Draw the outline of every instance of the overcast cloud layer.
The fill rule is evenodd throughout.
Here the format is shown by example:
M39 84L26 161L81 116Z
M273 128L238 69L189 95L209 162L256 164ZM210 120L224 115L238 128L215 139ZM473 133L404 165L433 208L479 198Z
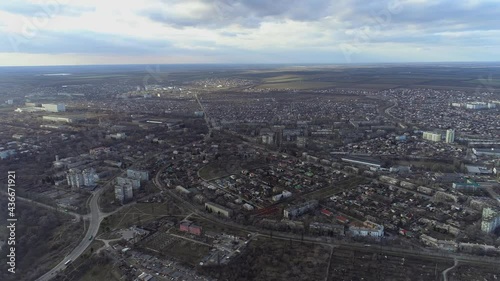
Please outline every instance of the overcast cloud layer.
M377 1L355 0L114 0L22 0L18 1L1 1L0 6L0 65L58 65L63 64L170 63L352 63L375 62L489 61L500 61L500 2L496 0L397 0Z

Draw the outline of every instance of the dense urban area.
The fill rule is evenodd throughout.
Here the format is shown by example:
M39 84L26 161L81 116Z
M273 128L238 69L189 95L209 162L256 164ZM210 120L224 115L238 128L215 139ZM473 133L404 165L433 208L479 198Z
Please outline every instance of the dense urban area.
M233 66L199 70L160 66L153 75L143 66L79 68L65 67L4 68L0 80L0 176L6 183L8 170L16 173L17 250L17 276L9 275L4 263L0 280L373 280L498 280L500 274L500 94L498 80L486 81L477 77L500 75L499 70L484 66L457 65L448 66L330 67L293 68L289 66L253 69ZM0 231L1 255L8 256L8 233L5 228ZM0 200L1 206L8 205L4 195Z

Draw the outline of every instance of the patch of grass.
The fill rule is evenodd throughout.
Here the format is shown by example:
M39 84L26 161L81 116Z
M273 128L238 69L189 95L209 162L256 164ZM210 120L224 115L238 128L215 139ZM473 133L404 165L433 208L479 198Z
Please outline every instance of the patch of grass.
M300 90L313 89L322 89L327 88L336 87L337 83L327 82L318 82L302 81L298 80L300 81L294 81L279 83L267 83L267 82L258 86L257 88L263 89L267 88L274 89L296 89Z
M202 258L208 254L210 250L210 247L178 238L176 242L171 244L172 245L161 252L167 255L172 256L184 262L193 266L196 266Z
M120 274L114 270L113 266L111 264L107 264L105 265L99 265L92 267L90 271L89 271L83 276L79 279L77 280L82 281L93 281L97 280L116 281L120 281Z
M181 211L174 205L168 202L163 203L139 203L128 206L124 208L112 215L104 219L101 225L100 233L108 232L106 231L109 230L127 228L134 225L140 225L165 216L170 216L172 215L182 217L183 215Z
M225 177L230 175L219 162L213 162L203 167L199 170L199 176L204 180L210 180L214 178Z
M202 227L203 231L208 231L218 233L224 233L233 235L241 237L246 237L249 233L249 232L234 228L230 226L222 226L219 224L214 224L214 223L203 218L198 216L192 216L191 215L190 220L194 222L198 225Z

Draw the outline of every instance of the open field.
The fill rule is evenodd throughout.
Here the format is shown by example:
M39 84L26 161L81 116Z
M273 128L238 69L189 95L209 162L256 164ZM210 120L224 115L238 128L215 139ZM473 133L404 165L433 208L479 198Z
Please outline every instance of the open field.
M183 239L175 237L164 231L158 231L140 242L140 245L146 249L154 252L157 254L163 255L174 258L191 266L196 266L201 259L209 253L211 247Z
M22 70L6 68L0 77L1 95L8 92L15 82L26 88L39 86L60 87L64 85L77 85L83 83L95 85L126 81L127 85L141 85L145 77L151 76L152 69L158 81L164 81L189 82L206 79L233 78L249 80L254 82L257 88L286 89L284 88L299 89L353 88L379 90L405 87L411 88L458 89L473 91L479 88L499 91L500 85L500 69L496 63L457 63L435 64L398 64L344 65L308 65L297 67L286 65L266 65L249 67L241 65L213 66L205 66L159 65L154 67L146 65L122 66L123 67L106 66L71 67L67 68L55 67L41 67ZM40 74L67 72L73 75L59 76L44 76ZM210 89L210 91L227 89L225 87L218 89Z
M377 90L399 88L425 88L462 90L473 92L479 89L500 91L500 69L496 63L469 63L423 64L336 65L305 65L300 67L288 65L266 65L249 67L244 65L158 65L152 66L142 65L62 67L37 67L21 70L10 68L0 68L0 85L2 89L0 95L7 94L13 85L11 81L18 81L27 89L40 86L57 87L83 84L94 85L125 82L131 86L141 85L146 77L150 77L153 69L155 79L150 79L165 85L171 82L189 84L194 81L227 78L244 79L252 82L256 88L284 89L289 88L306 90L311 89L344 88L370 89ZM44 76L40 74L61 72L73 74L64 76ZM228 91L227 87L204 89L211 91Z
M246 237L249 233L249 232L227 226L222 226L219 224L214 224L214 223L203 218L198 216L193 216L189 219L194 222L198 225L202 227L204 232L210 231L208 232L223 233L233 235L241 237Z
M184 215L176 206L167 202L162 203L139 203L128 206L108 217L104 219L101 226L100 233L106 232L108 230L127 228L133 225L138 225L146 223L165 216L178 216L180 220Z
M95 266L85 273L81 278L77 279L79 281L91 281L100 280L113 281L117 281L121 280L121 276L114 268L110 263L102 265L101 263L99 266Z
M407 66L403 65L365 66L347 66L319 67L288 68L247 72L246 77L260 79L261 83L257 88L285 89L283 88L302 89L341 88L380 89L402 88L400 87L415 88L456 89L475 90L479 87L486 88L494 88L500 86L500 70L496 68L482 67L468 67L457 64L456 67L431 65L419 65Z
M199 175L202 179L206 180L210 180L216 178L225 177L230 175L221 165L220 163L209 163L209 164L203 167L199 170Z

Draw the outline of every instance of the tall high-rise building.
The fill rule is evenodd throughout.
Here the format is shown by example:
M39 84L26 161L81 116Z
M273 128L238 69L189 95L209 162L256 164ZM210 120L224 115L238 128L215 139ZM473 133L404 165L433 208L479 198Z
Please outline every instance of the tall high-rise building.
M84 186L84 179L80 169L71 169L66 173L67 181L68 185L74 188L79 188Z
M96 185L95 182L98 177L94 168L89 168L82 171L79 169L71 169L66 173L67 181L68 185L74 188L82 188L85 186L92 187Z
M452 129L448 129L446 132L446 143L453 143L455 139L455 131Z
M124 189L125 200L132 200L133 198L133 187L130 185L126 185L122 188Z
M83 178L85 187L86 186L95 186L95 182L97 178L98 177L94 168L90 168L88 169L84 169L82 173Z
M128 178L137 179L142 181L146 181L149 180L149 172L140 170L128 169L127 172L127 176Z
M119 202L123 204L125 200L125 196L123 187L121 186L115 186L115 197Z
M442 140L442 135L439 133L429 132L424 132L423 135L423 139L424 139L437 142Z
M128 185L122 186L119 185L115 186L115 198L122 204L129 201L133 199L133 190L132 186Z
M484 232L488 233L492 233L496 228L500 226L500 211L492 209L492 208L487 207L483 209L481 226L481 230Z

